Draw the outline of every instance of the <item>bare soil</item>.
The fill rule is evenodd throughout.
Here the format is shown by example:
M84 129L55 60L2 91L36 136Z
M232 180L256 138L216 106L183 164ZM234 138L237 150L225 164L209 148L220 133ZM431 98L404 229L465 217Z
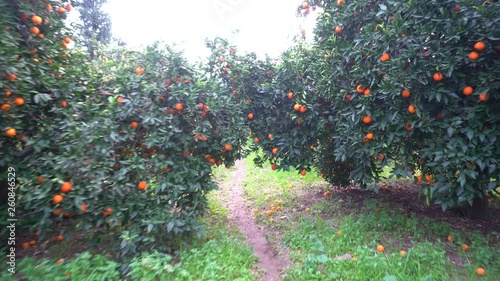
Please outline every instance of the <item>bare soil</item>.
M285 250L281 248L279 251L265 238L267 231L256 223L251 210L248 206L243 197L243 191L242 187L243 181L246 171L245 162L240 160L236 162L235 169L231 173L231 180L222 187L228 191L227 206L229 213L229 218L231 222L238 226L240 230L245 236L248 244L259 259L259 266L266 271L262 276L262 281L277 281L281 280L281 276L283 269L290 265L290 260Z

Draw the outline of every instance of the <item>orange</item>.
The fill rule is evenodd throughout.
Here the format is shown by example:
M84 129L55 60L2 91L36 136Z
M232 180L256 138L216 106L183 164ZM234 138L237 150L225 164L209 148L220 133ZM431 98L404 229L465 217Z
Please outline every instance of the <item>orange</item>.
M467 86L465 87L464 87L463 91L463 95L468 96L472 94L473 92L473 88L471 86Z
M384 62L388 61L390 58L389 54L385 53L384 52L380 58L381 61Z
M144 73L144 69L142 67L138 67L135 69L135 73L138 75L140 75Z
M64 209L56 209L52 211L53 214L57 216L61 214L63 210Z
M5 90L5 94L7 97L11 96L12 93L11 90Z
M63 241L64 240L64 236L62 235L58 235L56 238L57 241Z
M346 1L344 0L338 0L337 2L337 6L339 6L339 7Z
M410 105L409 107L408 105L408 111L410 114L414 114L416 111L416 109L414 105Z
M88 211L88 207L87 204L83 203L80 205L80 206L82 210L83 214L84 213Z
M340 231L338 231L337 234L337 236L342 236L342 232Z
M5 133L8 137L14 137L16 134L16 129L12 128L10 128L6 130Z
M249 120L252 120L254 118L254 114L253 113L249 113L247 116Z
M57 11L61 16L65 14L66 11L63 7L59 7L57 10Z
M457 13L461 12L461 7L457 5L456 5L454 9L455 12Z
M479 95L479 100L485 102L488 100L489 100L489 95L487 93L483 93Z
M305 9L309 8L309 3L305 1L304 1L302 5L302 8Z
M385 154L381 152L380 152L378 156L378 159L381 160L385 159Z
M293 92L289 92L287 95L288 99L292 99L294 96Z
M272 215L272 211L269 210L265 212L266 216L271 216Z
M224 148L226 151L230 151L232 149L232 145L230 144L225 144Z
M410 94L410 90L406 89L402 90L401 94L404 98L408 98L409 97L411 93Z
M175 106L176 110L178 111L182 111L183 109L183 104L181 103L177 103Z
M400 252L401 256L405 257L407 253L405 250L401 250Z
M338 34L342 33L343 30L342 29L340 26L336 26L335 28L335 32Z
M277 164L273 163L271 167L273 169L271 170L276 170L277 168Z
M365 89L363 85L362 84L358 84L356 87L356 89L357 93L361 94L364 93L364 89Z
M67 102L65 101L61 101L60 105L62 105L60 106L64 108L67 107Z
M476 274L480 276L484 276L486 273L485 269L480 267L476 269Z
M385 249L383 245L377 245L376 250L379 252L384 252Z
M49 12L51 12L53 9L52 5L48 4L46 7L46 11Z
M28 248L30 246L29 243L30 242L26 242L22 243L21 247L24 249Z
M68 3L66 6L65 5L67 11L70 12L72 9L72 5Z
M32 246L36 244L36 241L35 240L31 240L30 242L29 240L29 244Z
M309 207L305 209L306 212L310 212L311 209Z
M479 41L474 44L474 49L476 49L478 51L483 51L485 48L485 43L481 41Z
M295 111L299 111L301 107L300 104L295 104L293 108Z
M254 138L254 143L258 143L259 142L259 138L255 137L257 138Z
M433 74L433 78L435 81L439 81L443 80L443 74L441 72L437 72Z
M463 243L462 245L461 243L461 248L464 250L468 250L468 248L469 248L467 244Z
M14 103L19 106L23 105L25 102L25 100L23 98L17 97L14 99Z
M39 28L35 26L34 26L30 28L30 32L35 35L39 34L40 32Z
M64 182L60 189L62 191L60 192L67 193L70 191L71 191L72 187L72 184L69 182Z
M305 106L301 106L300 108L300 112L303 113L305 113L307 111L307 107Z
M0 106L0 110L4 112L6 112L12 107L8 104L3 104Z
M306 171L305 169L302 169L300 173L302 176L305 176L307 172Z
M479 54L477 52L474 51L470 52L469 57L468 55L469 59L474 60L476 60L479 56Z
M43 183L44 181L44 177L43 176L39 176L37 179L38 184L39 183Z
M119 103L120 103L124 102L124 98L123 97L119 97L115 100Z
M374 134L370 132L371 133L367 133L366 135L366 139L369 140L373 140L374 138Z
M107 208L107 209L102 211L102 215L104 216L108 216L112 214L112 210L111 208Z
M369 124L373 121L372 120L371 116L367 115L363 117L362 122L365 124Z
M363 92L364 96L368 96L370 94L371 90L368 88L366 88Z
M138 123L134 121L133 122L132 121L130 126L132 129L136 129L138 127Z
M64 260L65 259L60 258L62 259L59 259L55 262L58 264L62 264Z
M273 134L268 134L268 138L271 139L273 138Z
M448 235L447 238L448 241L451 242L453 241L453 237L450 235Z
M323 196L326 197L330 196L330 194L327 190L326 192L324 192Z
M70 44L71 43L71 39L69 37L65 37L63 40L65 43Z
M40 16L36 16L36 15L32 17L32 22L37 25L38 25L42 24L42 20L43 21L41 17Z
M15 74L11 73L7 74L7 80L10 81L15 81L17 77ZM7 96L7 92L6 90L6 94Z
M253 212L255 214L259 213L259 210L257 209L253 209L252 213Z
M432 177L429 175L425 175L425 178L427 182L431 182L432 181Z
M137 186L140 190L144 190L146 188L147 184L145 181L141 181Z
M64 198L62 195L57 194L57 195L54 196L52 202L54 204L58 204L62 202Z
M278 148L276 147L272 149L272 154L275 154L273 155L277 154L278 150Z

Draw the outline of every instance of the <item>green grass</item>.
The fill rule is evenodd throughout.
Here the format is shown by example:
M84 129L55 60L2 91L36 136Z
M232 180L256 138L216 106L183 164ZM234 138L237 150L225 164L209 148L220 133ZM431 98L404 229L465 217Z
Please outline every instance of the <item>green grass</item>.
M252 157L246 158L247 170L244 182L244 191L261 211L257 216L258 222L283 233L280 241L271 235L269 239L275 243L283 243L287 249L292 262L292 268L287 272L285 280L478 280L474 270L480 266L486 269L487 275L480 280L495 280L500 274L500 250L497 245L492 245L489 237L477 233L456 231L446 223L439 223L429 219L420 219L401 210L374 200L367 200L361 204L356 204L349 199L338 200L334 197L320 199L312 205L310 213L304 211L303 202L309 200L312 194L328 185L318 177L302 177L295 172L277 172L266 168L262 170L253 166ZM273 223L263 213L276 199L283 199L284 211L272 213ZM335 259L348 253L357 260L341 260ZM385 245L385 253L378 253L375 247L379 244ZM466 252L459 247L464 242L470 246ZM447 234L455 237L453 242L446 241ZM401 256L400 250L407 250L406 257ZM380 212L375 211L380 207Z

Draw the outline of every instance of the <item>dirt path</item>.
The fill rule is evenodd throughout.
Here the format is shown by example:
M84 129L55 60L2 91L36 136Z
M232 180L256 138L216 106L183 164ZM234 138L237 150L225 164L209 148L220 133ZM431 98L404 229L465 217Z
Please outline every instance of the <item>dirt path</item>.
M254 217L250 209L245 202L243 198L243 191L242 187L246 169L244 162L240 160L236 162L235 170L231 172L231 180L223 188L228 191L228 200L227 207L229 211L229 219L238 226L241 232L245 235L247 242L255 254L259 259L259 266L265 270L265 272L262 277L262 281L277 281L281 280L281 271L291 263L285 251L281 251L280 256L265 239L265 229L256 224Z

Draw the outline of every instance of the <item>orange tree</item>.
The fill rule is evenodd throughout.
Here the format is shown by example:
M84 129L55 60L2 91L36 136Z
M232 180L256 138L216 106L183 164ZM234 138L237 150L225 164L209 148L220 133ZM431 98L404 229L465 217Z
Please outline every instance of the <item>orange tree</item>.
M154 247L160 250L168 250L175 235L200 231L198 219L205 211L207 192L216 187L211 180L211 166L225 164L228 168L240 154L241 143L245 141L247 130L231 96L227 95L221 83L208 79L206 75L190 66L179 53L169 48L161 49L157 44L142 51L110 50L101 54L98 60L89 62L78 48L71 50L66 49L70 36L62 21L70 7L61 5L60 1L2 1L2 41L0 59L4 66L0 86L5 94L3 98L0 125L2 129L0 166L4 172L9 166L16 169L18 204L20 224L27 223L33 231L39 231L39 239L56 236L74 228L97 233L121 230L121 256ZM2 172L3 188L7 174Z
M482 215L486 201L486 195L498 185L500 150L499 142L500 106L498 99L500 84L500 71L498 67L500 51L499 26L500 9L498 1L338 1L310 1L308 7L320 6L325 10L319 16L315 31L316 60L308 66L313 70L314 83L319 99L328 100L334 123L334 146L331 152L336 161L355 163L349 177L366 185L377 178L381 167L390 164L394 165L393 173L398 176L417 176L415 180L432 182L423 190L428 199L432 198L445 209L465 203L477 207L478 215ZM307 15L307 10L300 8L299 12Z

